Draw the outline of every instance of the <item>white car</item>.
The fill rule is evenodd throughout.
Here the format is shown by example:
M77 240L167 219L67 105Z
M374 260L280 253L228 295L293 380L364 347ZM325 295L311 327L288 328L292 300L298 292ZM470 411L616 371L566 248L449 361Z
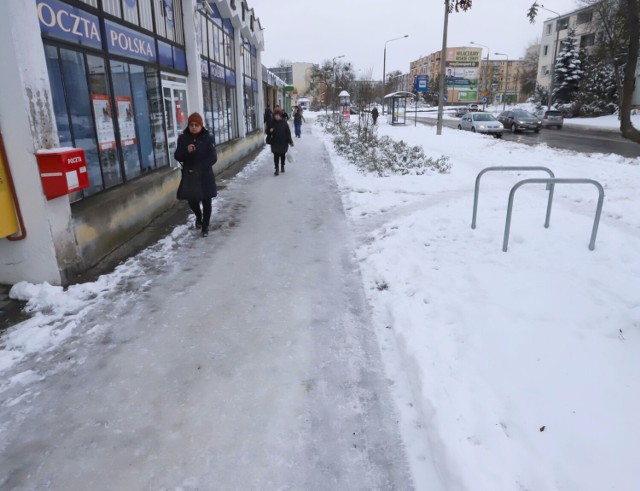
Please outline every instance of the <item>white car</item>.
M466 130L479 133L491 134L498 138L502 137L504 127L502 123L495 118L492 114L481 112L469 112L462 116L458 125L458 130Z

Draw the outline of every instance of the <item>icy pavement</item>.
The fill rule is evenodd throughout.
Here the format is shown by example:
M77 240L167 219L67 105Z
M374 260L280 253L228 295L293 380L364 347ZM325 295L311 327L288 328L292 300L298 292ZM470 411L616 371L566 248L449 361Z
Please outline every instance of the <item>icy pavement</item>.
M287 165L287 173L274 177L271 153L266 149L227 189L215 203L213 231L206 240L182 226L169 252L136 263L137 274L120 281L116 291L105 295L99 287L67 316L74 321L57 320L66 342L20 360L4 381L0 411L0 490L214 490L326 490L413 489L409 471L363 290L359 270L351 255L351 240L326 151L305 125L303 139L295 139L297 161Z

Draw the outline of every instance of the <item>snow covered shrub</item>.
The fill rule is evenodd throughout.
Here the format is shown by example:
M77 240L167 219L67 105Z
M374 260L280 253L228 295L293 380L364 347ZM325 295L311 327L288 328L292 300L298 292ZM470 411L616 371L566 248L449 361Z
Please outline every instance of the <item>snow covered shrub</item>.
M378 137L374 131L363 131L360 126L347 124L342 121L333 121L328 118L319 117L317 121L327 133L333 136L333 143L337 153L356 165L362 172L373 173L381 177L397 174L422 175L431 171L442 173L448 172L451 167L448 157L442 156L436 159L426 156L421 146L412 146L402 141L396 141L387 136Z

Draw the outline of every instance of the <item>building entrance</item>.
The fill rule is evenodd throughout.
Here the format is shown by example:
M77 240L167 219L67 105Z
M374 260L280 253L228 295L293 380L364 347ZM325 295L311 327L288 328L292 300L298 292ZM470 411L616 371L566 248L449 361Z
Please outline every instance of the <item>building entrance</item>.
M182 133L186 126L189 113L187 98L187 90L186 79L172 75L170 76L162 74L162 86L164 105L164 115L166 123L167 139L170 157L172 166L177 167L178 163L172 158L176 148L178 136Z

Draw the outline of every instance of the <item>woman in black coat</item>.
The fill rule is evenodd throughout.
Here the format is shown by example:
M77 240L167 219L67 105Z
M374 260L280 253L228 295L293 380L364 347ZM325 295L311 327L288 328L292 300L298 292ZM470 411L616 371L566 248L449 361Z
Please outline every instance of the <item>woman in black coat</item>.
M189 205L196 217L195 228L201 228L202 237L208 236L208 231L212 209L212 198L217 195L215 176L212 168L218 159L213 136L204 128L202 117L197 113L192 113L188 119L188 126L179 137L174 155L175 159L183 164L183 173L199 172L199 189L193 190L196 194L186 197L181 197L181 192L184 182L182 182L178 192L178 199L187 199ZM202 211L199 207L202 202ZM199 200L192 197L198 196Z
M279 175L279 161L280 163L280 170L283 174L285 171L285 160L287 151L289 146L293 147L294 145L289 126L286 121L282 119L282 111L276 108L273 112L273 119L272 124L267 130L270 140L271 149L274 155L275 170L274 175Z

